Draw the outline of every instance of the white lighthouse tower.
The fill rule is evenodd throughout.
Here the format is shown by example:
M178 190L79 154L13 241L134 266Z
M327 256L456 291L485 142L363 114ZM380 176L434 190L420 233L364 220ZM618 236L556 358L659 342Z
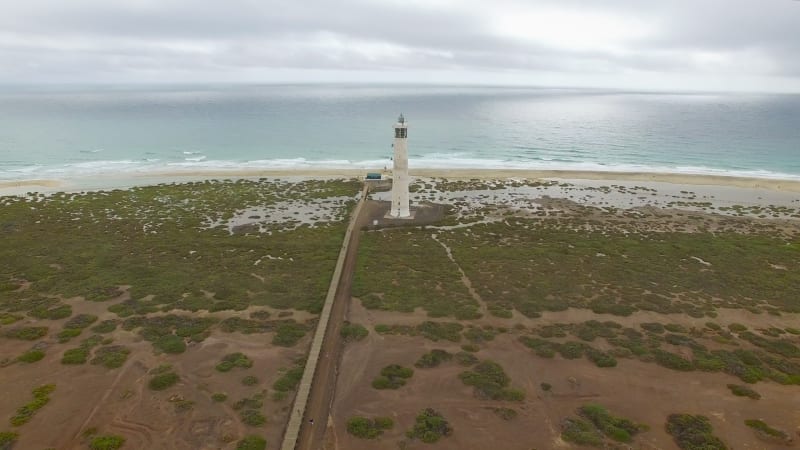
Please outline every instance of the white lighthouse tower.
M408 163L407 138L407 130L408 126L402 114L394 126L395 136L393 146L394 150L392 183L392 198L389 216L395 218L411 218L411 214L409 204L409 186Z

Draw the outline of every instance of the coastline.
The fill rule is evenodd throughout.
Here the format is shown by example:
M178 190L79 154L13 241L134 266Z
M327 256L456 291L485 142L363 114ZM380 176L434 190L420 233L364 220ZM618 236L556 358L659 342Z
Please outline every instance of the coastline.
M561 170L497 169L413 169L409 171L411 176L431 178L464 179L506 179L510 178L645 182L655 182L679 185L731 187L783 192L800 192L800 180L716 175L655 172L632 172ZM335 169L231 170L213 170L162 172L130 175L122 177L101 176L65 179L41 179L0 181L0 195L17 195L30 191L44 192L113 189L119 189L163 183L184 182L219 179L268 177L321 178L363 177L367 172L381 172L381 169Z

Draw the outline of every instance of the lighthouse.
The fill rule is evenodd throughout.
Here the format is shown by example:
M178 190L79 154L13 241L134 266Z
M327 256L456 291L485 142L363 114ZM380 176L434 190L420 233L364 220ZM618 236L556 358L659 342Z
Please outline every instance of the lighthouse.
M408 163L407 138L407 132L408 126L402 113L394 125L395 138L393 146L394 150L392 184L392 197L390 210L388 216L395 218L411 218L411 214L409 204L409 186Z

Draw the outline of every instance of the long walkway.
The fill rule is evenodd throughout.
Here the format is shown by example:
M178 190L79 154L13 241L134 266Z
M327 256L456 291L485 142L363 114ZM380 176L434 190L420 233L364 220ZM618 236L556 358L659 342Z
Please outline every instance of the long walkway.
M354 211L344 237L343 243L311 346L303 375L296 396L281 448L283 450L292 450L299 449L308 450L321 448L334 391L339 353L341 346L340 330L348 305L360 234L358 231L363 224L362 210L368 193L368 187L365 183L361 198Z

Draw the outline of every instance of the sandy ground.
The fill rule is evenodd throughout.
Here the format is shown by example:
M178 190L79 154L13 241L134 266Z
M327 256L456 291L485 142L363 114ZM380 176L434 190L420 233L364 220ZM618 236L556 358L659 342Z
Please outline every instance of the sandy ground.
M633 448L652 449L672 449L677 448L664 429L665 417L674 412L701 413L710 417L716 433L738 449L764 449L773 447L757 438L742 422L748 418L760 418L777 427L793 432L800 422L797 387L761 382L754 387L763 397L758 401L731 395L725 384L739 382L736 378L720 373L677 372L634 360L621 360L616 368L598 368L585 359L573 360L539 358L516 340L518 336L512 333L501 335L484 346L476 355L481 359L490 359L500 363L512 379L512 386L524 389L528 395L524 402L503 402L474 399L471 389L461 383L457 376L464 368L452 362L430 369L417 369L407 385L397 390L375 390L369 385L381 368L389 364L411 366L425 352L436 347L457 353L460 345L449 342L432 342L420 337L382 336L372 332L364 341L348 344L343 355L332 414L334 424L327 449L385 449L408 448L465 449L504 449L515 450L574 448L560 439L560 422L573 415L577 408L589 402L598 402L617 415L650 425L651 429L637 437ZM432 407L442 413L454 427L454 434L432 445L407 440L403 433L412 427L416 415L425 407ZM377 440L361 440L346 433L345 422L353 415L393 417L396 426ZM378 323L419 323L426 318L418 314L366 311L356 299L351 305L350 320L371 327ZM603 320L589 311L571 310L530 320L531 324L584 321L590 316ZM509 421L503 420L487 408L501 406L510 407L519 411L519 416ZM685 315L670 315L669 321L691 325L695 320ZM719 320L745 318L732 312L723 312ZM549 393L540 390L542 381L554 386ZM649 320L647 316L625 318L631 322ZM798 317L792 317L783 319L797 323Z
M274 347L270 344L272 333L246 335L216 331L203 342L189 345L185 353L177 355L155 355L151 344L135 333L120 328L104 337L114 337L114 344L124 345L132 351L123 367L111 369L89 364L71 366L60 364L62 354L68 349L77 347L82 339L92 335L88 329L68 343L59 344L55 337L64 321L39 321L26 319L13 325L50 326L50 336L44 339L48 344L45 358L33 364L16 363L0 369L3 381L0 385L0 418L6 422L18 407L32 400L31 389L44 384L57 384L50 402L36 413L31 421L19 428L20 436L16 449L85 449L87 444L81 433L94 426L100 434L118 434L127 438L126 449L234 449L237 441L249 433L262 435L271 443L279 442L293 397L292 393L283 401L273 401L268 394L260 411L267 417L267 425L260 427L249 427L241 423L238 412L232 409L233 402L269 389L280 374L278 369L291 367L294 359L303 355L309 342L308 335L293 348ZM163 364L171 364L182 379L177 385L163 391L152 391L146 386L150 378L148 371ZM236 368L224 374L213 368L225 354L242 351L254 361L251 369ZM98 321L117 317L105 310L112 302L94 303L72 298L73 312L99 315ZM34 343L0 338L0 356L16 356L30 349ZM191 411L176 412L175 403L181 399L195 402ZM256 386L244 386L240 380L247 375L255 375L260 381ZM228 399L221 403L213 402L211 395L218 392L227 393ZM247 316L247 312L225 312L220 318L230 315ZM306 314L296 313L296 319L303 320Z

